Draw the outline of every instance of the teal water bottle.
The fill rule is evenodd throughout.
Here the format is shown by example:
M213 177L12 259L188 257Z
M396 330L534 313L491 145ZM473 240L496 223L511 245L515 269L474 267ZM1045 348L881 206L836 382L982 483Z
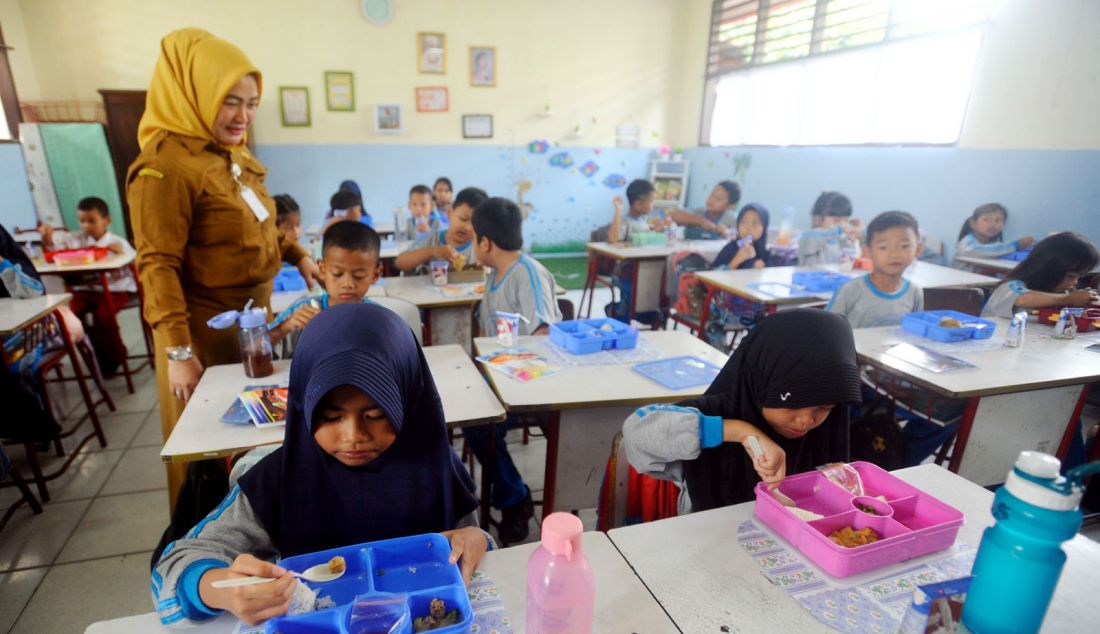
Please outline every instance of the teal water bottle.
M1061 477L1059 460L1053 456L1036 451L1023 451L1019 456L1004 485L996 492L992 512L996 523L985 530L973 569L973 576L962 615L963 622L970 631L977 634L1039 631L1066 559L1060 544L1074 537L1083 521L1079 505L1083 493L1081 479L1100 470L1100 462L1080 466Z

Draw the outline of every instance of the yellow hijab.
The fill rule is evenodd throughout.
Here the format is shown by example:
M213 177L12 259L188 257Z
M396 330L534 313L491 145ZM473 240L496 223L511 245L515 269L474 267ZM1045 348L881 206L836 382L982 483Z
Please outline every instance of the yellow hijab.
M146 99L146 107L138 129L139 144L143 149L158 131L163 130L186 136L216 141L212 131L216 116L227 93L245 75L254 74L262 94L262 78L260 72L238 47L203 30L195 28L185 28L170 33L161 40L161 53L157 61Z

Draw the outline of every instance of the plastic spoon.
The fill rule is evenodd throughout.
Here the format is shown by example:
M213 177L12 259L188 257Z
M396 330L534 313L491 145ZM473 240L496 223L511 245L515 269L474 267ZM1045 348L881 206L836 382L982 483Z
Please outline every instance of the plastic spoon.
M293 576L315 583L323 583L333 581L341 577L346 571L346 565L341 571L333 573L329 569L329 563L325 562L312 567L300 573L290 571ZM221 580L212 583L213 588L227 588L259 584L274 581L276 578L257 576L250 576L240 578Z

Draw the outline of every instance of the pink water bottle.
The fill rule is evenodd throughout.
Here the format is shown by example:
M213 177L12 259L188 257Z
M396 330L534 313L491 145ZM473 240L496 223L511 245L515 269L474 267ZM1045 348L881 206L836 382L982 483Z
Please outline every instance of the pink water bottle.
M583 525L579 518L567 513L560 512L549 515L543 522L540 547L533 552L528 561L527 572L526 629L527 634L591 634L593 627L593 616L595 593L595 579L589 563L582 550Z

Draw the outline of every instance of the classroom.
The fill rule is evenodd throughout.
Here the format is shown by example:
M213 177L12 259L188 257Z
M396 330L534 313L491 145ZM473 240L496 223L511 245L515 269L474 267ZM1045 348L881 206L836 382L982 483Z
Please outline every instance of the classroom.
M196 0L185 2L0 0L0 345L0 628L0 632L350 632L1079 632L1093 628L1090 607L1100 580L1100 166L1100 3L1093 0Z

